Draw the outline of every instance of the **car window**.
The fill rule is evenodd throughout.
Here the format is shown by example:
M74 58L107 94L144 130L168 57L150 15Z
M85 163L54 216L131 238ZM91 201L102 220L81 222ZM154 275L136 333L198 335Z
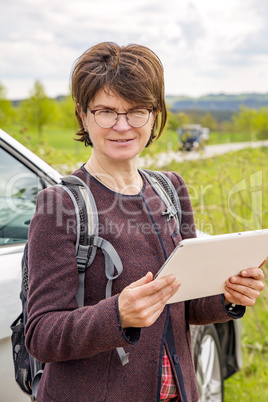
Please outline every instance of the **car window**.
M5 150L0 148L0 227L0 246L16 243L26 242L27 238L30 221L34 213L37 194L43 187L40 178L26 166Z

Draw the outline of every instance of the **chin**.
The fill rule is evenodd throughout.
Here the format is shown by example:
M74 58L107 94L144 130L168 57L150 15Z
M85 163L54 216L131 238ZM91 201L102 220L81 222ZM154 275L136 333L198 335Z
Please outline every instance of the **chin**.
M137 157L138 157L142 150L139 149L135 150L131 149L133 150L124 150L113 152L109 152L105 155L108 157L115 160L125 160L125 161L133 159Z

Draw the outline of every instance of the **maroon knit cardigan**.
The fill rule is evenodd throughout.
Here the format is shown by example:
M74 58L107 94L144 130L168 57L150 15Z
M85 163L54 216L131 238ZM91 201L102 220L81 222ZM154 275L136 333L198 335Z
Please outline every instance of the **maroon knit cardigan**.
M121 327L117 303L118 295L124 287L144 276L149 271L156 273L181 239L196 236L191 204L186 186L180 175L173 173L168 174L179 194L182 210L181 235L173 218L169 223L162 213L166 208L144 177L143 189L139 195L121 195L110 190L95 179L82 167L74 173L88 183L95 198L99 214L99 234L113 244L123 263L123 273L114 281L111 298L105 299L106 282L103 253L98 249L94 263L86 270L85 287L85 307L77 308L75 295L78 289L78 278L75 253L76 225L72 202L67 193L58 187L52 187L44 190L38 196L36 212L31 222L29 234L29 289L28 320L26 330L26 344L29 352L39 360L47 363L38 391L38 402L91 402L95 401L130 402L158 401L160 397L161 373L161 360L165 343L183 401L197 401L198 397L191 351L189 324L204 324L227 321L231 318L225 310L221 295L167 306L153 325L148 328L130 330L125 334ZM124 347L125 351L130 353L130 362L123 367L116 351L116 347Z

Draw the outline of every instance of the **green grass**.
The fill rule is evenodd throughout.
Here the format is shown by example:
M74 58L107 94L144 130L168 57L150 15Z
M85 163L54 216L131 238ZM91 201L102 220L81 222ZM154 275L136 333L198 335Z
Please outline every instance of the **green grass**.
M266 286L260 297L257 301L254 307L248 308L245 316L242 321L242 343L243 365L240 371L225 381L225 396L224 400L227 402L242 402L246 401L255 402L264 402L268 401L268 322L267 318L268 304L268 267L267 263L264 269L266 277Z
M171 130L165 130L159 139L148 147L144 149L144 150L141 154L141 156L148 155L154 155L160 152L177 151L179 147L178 140L178 136L176 132Z
M191 197L195 215L196 224L198 228L211 234L229 233L244 230L250 230L268 227L268 200L266 196L268 189L268 148L263 148L259 149L247 149L237 152L229 153L216 158L197 160L199 161L185 161L182 163L172 162L160 169L169 170L178 172L185 179Z
M12 127L8 128L7 132L19 141L36 152L38 154L40 147L43 151L46 146L46 154L49 154L48 149L51 148L51 152L59 151L62 156L61 161L65 162L66 161L78 162L89 158L91 151L91 147L85 147L83 143L74 140L75 134L73 129L68 129L55 126L45 126L40 139L37 132L34 128L23 129L19 126L12 125ZM148 155L154 155L160 152L177 151L179 150L178 137L176 131L166 129L159 140L152 144L142 152L141 156ZM251 141L251 135L247 133L211 132L208 145L218 144L232 142L236 142ZM52 160L50 157L48 161Z
M85 147L84 143L74 140L75 136L74 130L56 127L45 126L41 137L40 139L35 129L29 129L25 131L21 130L20 127L12 126L13 127L6 131L12 136L39 156L49 164L64 174L71 173L74 167L79 165L88 160L91 154L91 147Z
M241 142L250 141L255 140L253 139L251 133L235 132L215 132L211 131L210 136L208 144L210 145L226 143Z
M216 234L264 228L268 228L268 147L259 149L247 149L234 153L230 153L216 158L180 163L172 162L162 169L177 171L185 179L191 196L197 228L212 234ZM242 334L242 343L243 365L242 369L225 382L225 402L264 402L268 400L268 265L265 265L265 288L255 306L248 308L245 316L242 320L243 329ZM255 202L255 210L252 210Z

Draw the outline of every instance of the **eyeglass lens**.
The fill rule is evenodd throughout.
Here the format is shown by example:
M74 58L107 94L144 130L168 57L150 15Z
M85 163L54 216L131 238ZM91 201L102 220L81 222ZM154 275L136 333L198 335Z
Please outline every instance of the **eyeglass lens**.
M112 110L106 109L102 110L99 110L95 112L95 120L98 125L104 128L109 128L116 124L116 123L118 119L118 113ZM146 109L133 109L126 113L126 117L129 124L130 125L134 127L141 127L147 123L149 119L150 111Z

